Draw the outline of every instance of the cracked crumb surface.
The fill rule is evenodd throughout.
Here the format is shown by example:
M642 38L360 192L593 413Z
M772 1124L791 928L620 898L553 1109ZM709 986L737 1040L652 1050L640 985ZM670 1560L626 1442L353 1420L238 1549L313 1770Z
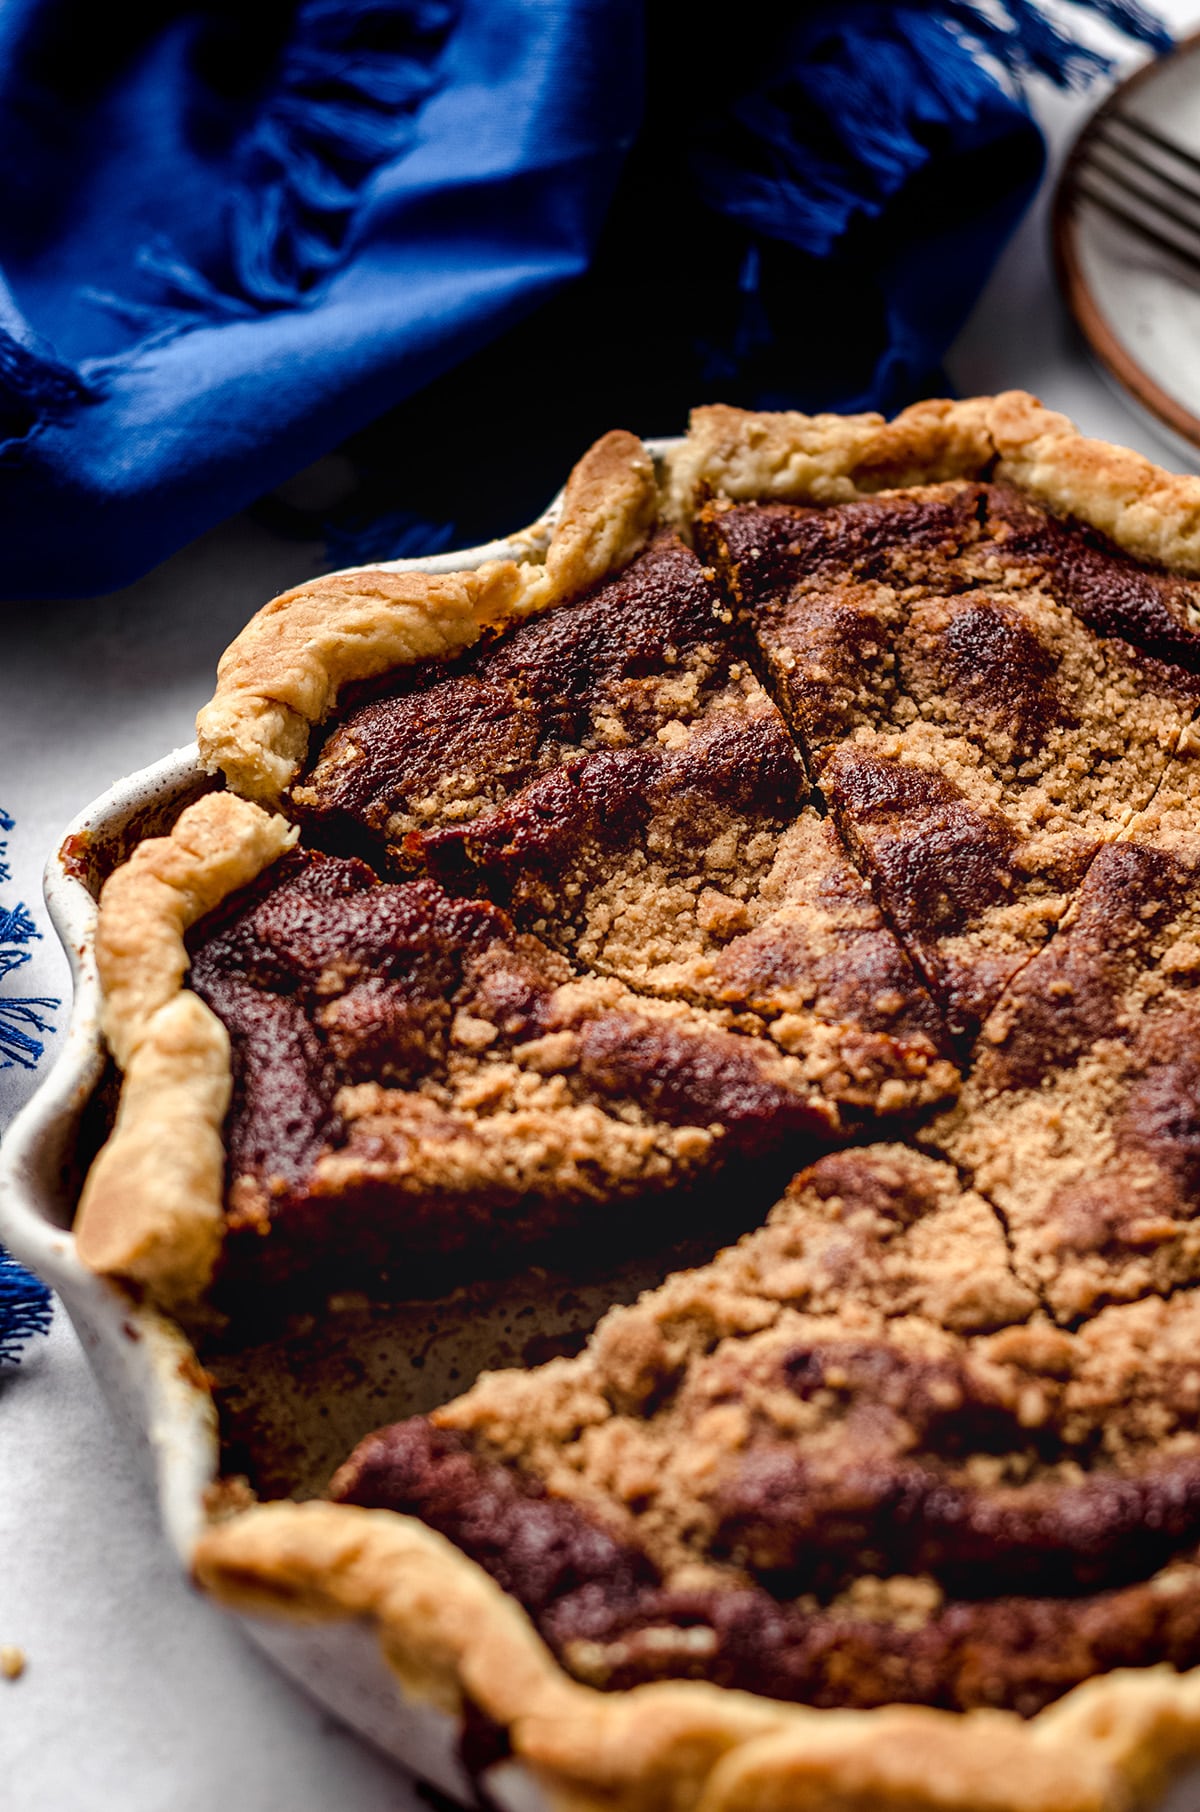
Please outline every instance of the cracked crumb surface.
M932 1142L966 1166L1006 1216L1018 1267L1062 1320L1089 1314L1105 1301L1124 1300L1194 1282L1200 1270L1200 997L1200 763L1191 751L1176 757L1150 806L1132 821L1122 838L1100 849L1060 933L1018 976L984 1025L972 1075L957 1109L929 1131Z
M291 857L194 941L191 984L224 1021L233 1046L234 1100L226 1131L229 1171L225 1270L283 1284L302 1272L370 1279L426 1256L444 1259L463 1248L529 1244L621 1200L642 1200L710 1175L730 1156L768 1154L784 1143L821 1148L838 1134L837 1115L795 1056L680 1003L638 999L614 979L576 976L560 956L517 930L497 906L452 898L430 880L384 885L358 860L311 854Z
M953 1092L956 1081L939 1016L908 959L849 859L832 825L809 806L802 769L779 716L760 691L742 705L702 719L678 745L661 754L599 757L551 775L466 831L432 831L422 844L428 866L448 887L480 887L581 965L618 977L641 992L711 1006L804 1055L811 1074L832 1100L852 1109L886 1113L927 1104Z
M952 1094L956 1082L939 1014L834 831L812 806L802 760L782 718L754 675L731 611L695 556L664 535L620 577L468 658L454 675L371 704L339 726L296 796L315 827L335 825L381 847L394 872L428 872L454 892L481 892L578 964L616 977L643 993L715 1007L752 1032L768 1027L784 1050L803 1049L810 1074L830 1099L855 1112L895 1113L925 1107ZM463 792L463 749L470 750L472 790Z
M1057 524L996 486L949 484L822 510L749 506L708 515L700 538L748 614L790 722L810 751L815 777L884 907L957 1029L971 1033L1014 973L1044 942L1067 909L1094 852L1148 802L1200 700L1194 674L1111 632L1136 632L1141 618L1127 599L1125 622L1110 600L1108 634L1095 635L1075 606L1110 573L1118 595L1132 563L1092 548L1085 580L1064 556Z
M698 561L675 537L662 533L628 569L579 598L482 645L459 662L413 669L400 689L342 716L293 797L313 826L348 825L365 829L405 865L404 837L428 826L471 822L530 782L571 759L612 749L651 749L685 733L685 726L714 702L737 699L750 682L730 646L726 609Z
M602 1320L583 1354L532 1370L486 1374L459 1400L367 1438L333 1481L336 1500L421 1515L516 1592L569 1670L610 1689L664 1677L704 1678L819 1705L864 1706L922 1698L954 1709L1004 1703L1028 1715L1098 1669L1167 1658L1184 1667L1200 1661L1200 1364L1200 1291L1110 1308L1073 1334L1051 1326L1009 1271L995 1214L946 1167L901 1146L827 1156L797 1180L763 1227L698 1271L683 1274Z

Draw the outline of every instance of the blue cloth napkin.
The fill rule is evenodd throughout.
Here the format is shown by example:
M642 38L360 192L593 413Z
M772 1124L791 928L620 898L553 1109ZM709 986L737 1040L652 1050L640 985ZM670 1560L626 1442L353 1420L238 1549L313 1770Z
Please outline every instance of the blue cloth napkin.
M1105 66L1029 0L796 3L707 16L674 0L153 0L137 8L97 8L91 0L0 0L0 592L9 597L68 595L118 586L348 438L361 488L333 526L342 555L395 553L474 539L535 510L592 433L619 422L646 432L677 432L692 401L891 408L936 382L939 361L1038 180L1044 153L1017 86L1029 70L1069 84ZM1163 31L1127 0L1094 0L1089 10L1156 46Z

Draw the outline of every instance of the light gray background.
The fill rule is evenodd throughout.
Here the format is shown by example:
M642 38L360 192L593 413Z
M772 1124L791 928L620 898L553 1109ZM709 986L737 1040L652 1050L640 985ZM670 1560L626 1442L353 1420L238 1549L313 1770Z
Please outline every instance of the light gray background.
M54 1812L277 1812L413 1812L420 1803L406 1777L344 1733L285 1682L179 1577L62 1312L48 1340L34 1344L19 1371L0 1376L0 1642L20 1645L29 1663L23 1679L0 1683L0 1806ZM0 606L0 803L16 817L4 901L40 902L40 870L67 821L114 780L191 738L194 712L210 692L217 655L255 608L316 568L320 549L281 543L244 517L215 529L130 589L101 601ZM1047 257L1046 193L1009 248L948 363L960 394L1024 386L1072 416L1086 432L1133 446L1178 470L1182 464L1110 390L1087 361L1058 302ZM19 993L68 996L67 965L49 937L22 973ZM1058 154L1093 102L1039 91L1035 103ZM6 1124L36 1082L22 1070L0 1071L0 1126ZM1160 9L1180 33L1200 26L1200 0L1160 0Z

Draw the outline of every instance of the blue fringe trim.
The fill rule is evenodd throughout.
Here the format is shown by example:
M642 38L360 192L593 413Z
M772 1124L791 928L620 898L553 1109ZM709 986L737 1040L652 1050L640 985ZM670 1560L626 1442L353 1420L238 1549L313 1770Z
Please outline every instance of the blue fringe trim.
M1033 0L941 0L929 8L845 2L821 5L799 20L765 82L735 104L732 129L701 143L692 162L705 199L716 210L764 237L782 240L813 256L826 256L858 218L877 218L907 181L934 157L939 129L968 128L981 117L1004 80L1019 93L1027 76L1038 73L1061 87L1078 87L1111 68L1111 59L1067 33ZM1169 48L1172 39L1161 23L1130 0L1074 0L1075 10L1100 15L1110 26L1159 50Z
M15 1364L19 1359L21 1348L31 1337L48 1332L52 1316L52 1297L47 1287L20 1266L0 1247L0 1364Z
M51 1292L37 1279L22 1268L0 1246L0 1364L15 1364L27 1339L48 1332L52 1314ZM55 999L15 1000L0 996L0 1069L17 1063L32 1069L42 1054L43 1044L33 1033L53 1029L42 1014L59 1006ZM10 908L0 907L0 981L29 959L29 952L21 947L39 934L23 904ZM9 879L6 844L0 842L0 881ZM0 831L11 832L15 826L11 815L0 806Z
M0 994L0 1070L20 1065L31 1070L42 1056L44 1046L37 1034L52 1031L53 1025L46 1016L59 1006L58 999L39 997L13 998ZM0 983L30 960L30 952L24 946L41 936L23 902L11 908L0 905ZM0 842L0 880L8 880L7 845ZM7 834L15 827L10 814L0 807L0 829Z
M305 303L341 262L366 185L376 169L400 155L413 139L416 113L438 83L440 52L459 11L458 0L301 0L293 21L275 92L236 156L228 220L228 269L219 281L202 273L162 242L143 250L138 262L162 281L176 302L234 316Z
M1077 87L1112 70L1112 59L1062 31L1037 0L1008 0L989 8L974 0L939 0L938 9L967 42L994 58L1019 84L1028 73L1036 72L1063 88ZM1115 30L1160 52L1170 49L1174 40L1162 21L1133 0L1069 0L1076 10L1096 14Z

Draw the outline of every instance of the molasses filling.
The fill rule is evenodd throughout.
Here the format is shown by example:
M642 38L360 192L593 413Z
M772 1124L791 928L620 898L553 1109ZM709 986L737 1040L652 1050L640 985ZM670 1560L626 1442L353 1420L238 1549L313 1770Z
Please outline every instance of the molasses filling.
M867 1706L908 1700L955 1709L1003 1705L1028 1716L1096 1672L1166 1660L1182 1668L1200 1663L1200 1366L1200 1294L1109 1308L1074 1334L1030 1316L1032 1295L1011 1275L993 1212L946 1167L903 1148L882 1146L828 1156L796 1180L765 1226L705 1266L606 1316L582 1354L529 1371L491 1373L445 1408L368 1437L334 1479L335 1499L420 1516L471 1555L523 1603L567 1669L590 1684L614 1689L665 1677L695 1678L822 1706Z
M618 578L512 632L436 680L420 674L394 696L363 707L334 732L296 799L324 832L382 838L392 873L428 873L456 894L482 894L579 966L614 977L643 992L718 1008L745 1031L767 1031L784 1050L803 1052L808 1074L849 1110L891 1113L931 1106L953 1092L956 1082L939 1014L831 827L811 808L803 767L781 717L758 683L731 632L731 616L695 556L667 534Z
M806 747L813 775L884 908L959 1034L970 1036L1009 980L1060 922L1094 854L1148 801L1200 699L1195 674L1159 658L1159 650L1200 665L1200 636L1188 628L1186 583L1149 572L993 486L946 484L820 510L772 506L707 511L699 537L746 614L789 722ZM1144 632L1153 651L1132 645Z
M230 1030L235 1098L226 1129L228 1163L226 1275L281 1286L308 1272L325 1288L352 1280L378 1291L404 1287L424 1255L444 1258L468 1246L479 1264L545 1239L613 1209L709 1177L733 1154L758 1157L784 1145L802 1155L836 1137L839 1120L798 1061L769 1042L726 1031L710 1014L671 1003L639 1000L613 980L574 976L562 958L514 927L495 905L451 898L430 880L384 885L360 860L308 854L284 858L266 878L194 934L191 984Z
M695 727L678 748L593 757L535 783L516 799L465 829L433 832L422 839L426 865L453 891L480 889L577 962L650 994L708 1005L798 1053L832 1099L852 1110L887 1114L929 1106L954 1091L957 1080L937 1010L843 849L834 826L803 805L807 792L800 764L775 710L761 693L740 718L728 711Z
M963 567L978 582L1028 585L1045 589L1099 636L1122 638L1164 661L1195 671L1200 667L1200 586L1194 581L1140 562L1082 523L1060 521L1020 494L1004 486L983 486L981 513L982 531L976 543L964 549Z
M404 841L415 830L471 822L536 779L581 756L613 750L658 750L662 731L670 739L708 710L736 704L756 689L730 633L730 612L695 557L670 533L661 533L627 569L584 595L517 626L452 663L435 663L405 672L393 692L350 712L333 730L306 778L292 796L313 829L380 844L393 870L407 871L417 858Z
M1100 849L1075 905L1055 939L1019 974L985 1024L961 1107L930 1129L930 1141L966 1165L1006 1216L1019 1273L1039 1289L1055 1315L1069 1322L1107 1301L1121 1301L1195 1282L1200 1275L1200 776L1200 762L1194 750L1178 756L1153 801L1119 840Z

